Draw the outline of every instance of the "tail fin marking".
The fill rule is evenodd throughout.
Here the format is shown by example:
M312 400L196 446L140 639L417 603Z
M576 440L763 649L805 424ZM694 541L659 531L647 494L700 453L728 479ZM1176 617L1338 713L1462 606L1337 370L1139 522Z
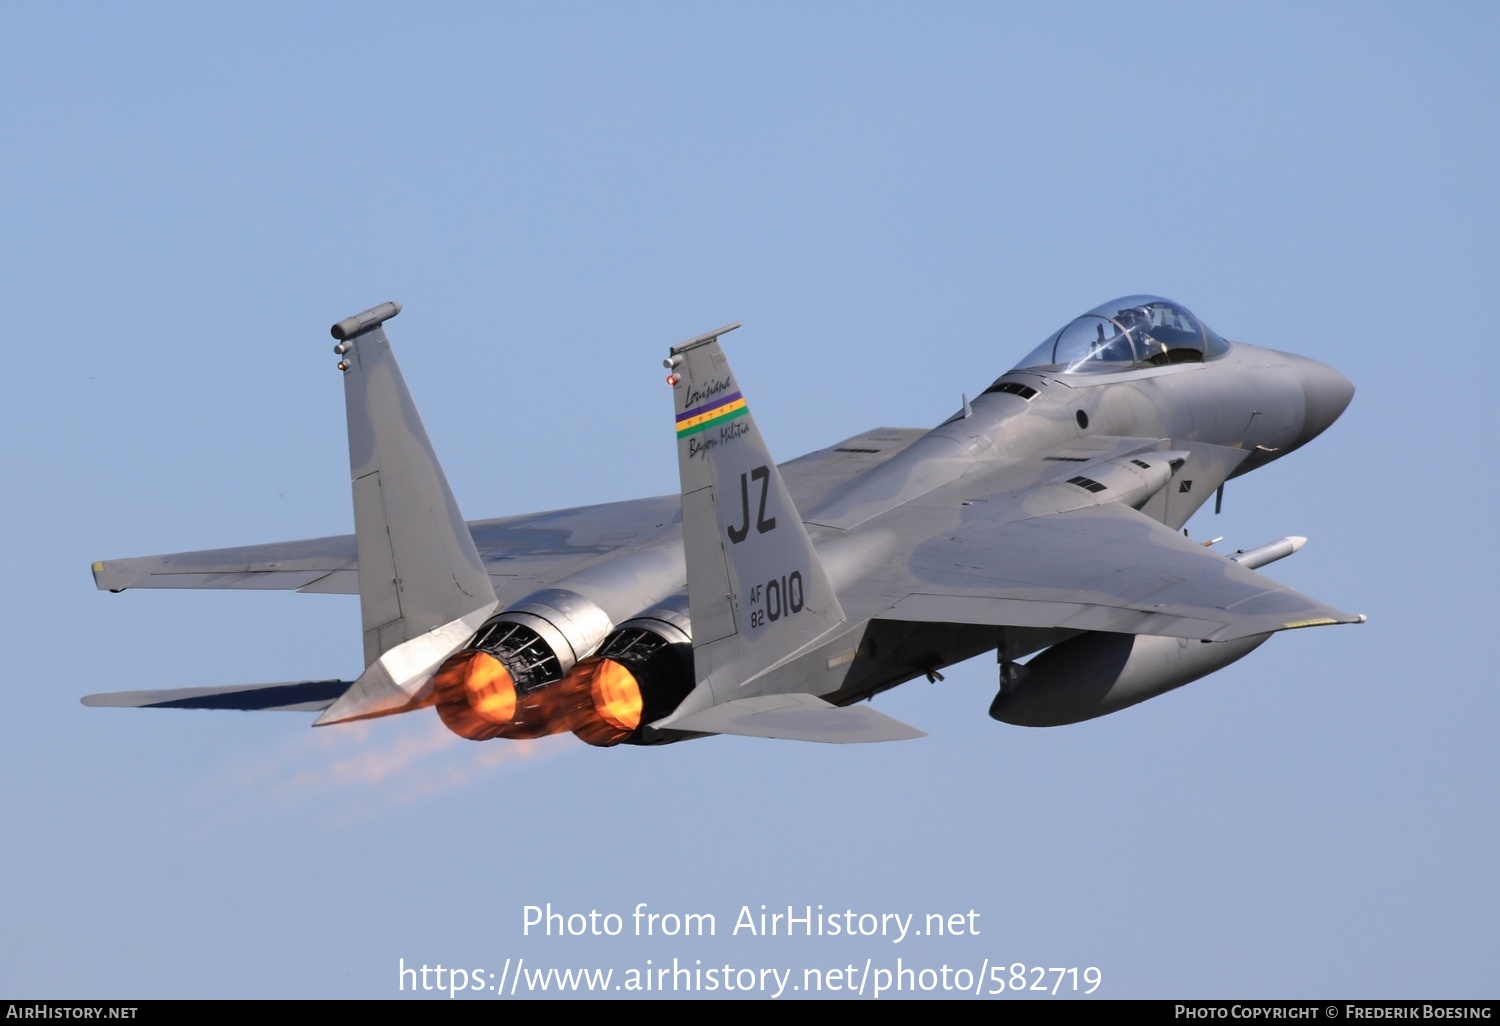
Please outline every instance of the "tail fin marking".
M695 673L700 684L708 679L719 702L740 696L735 689L845 621L843 610L718 341L725 328L674 347L668 360L674 392L690 612L693 625Z

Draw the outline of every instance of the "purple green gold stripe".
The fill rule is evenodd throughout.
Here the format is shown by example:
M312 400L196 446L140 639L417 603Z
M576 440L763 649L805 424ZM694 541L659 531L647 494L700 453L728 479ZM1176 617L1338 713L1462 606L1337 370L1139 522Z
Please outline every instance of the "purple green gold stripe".
M715 425L735 419L746 414L749 411L741 394L737 391L719 399L684 412L678 415L676 419L677 437L682 438L701 432Z

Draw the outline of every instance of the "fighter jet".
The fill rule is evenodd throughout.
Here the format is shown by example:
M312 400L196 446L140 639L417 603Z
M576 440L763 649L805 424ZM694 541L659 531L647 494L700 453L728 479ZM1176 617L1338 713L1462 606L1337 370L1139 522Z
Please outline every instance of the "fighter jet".
M935 429L877 428L780 465L772 458L720 341L737 323L673 345L665 358L681 485L680 494L465 523L397 365L384 325L402 309L388 302L332 326L345 391L355 530L354 535L94 563L98 588L278 589L359 595L366 665L356 679L111 693L83 698L91 706L319 711L318 726L433 708L450 731L473 740L530 738L569 731L591 745L658 744L720 733L834 743L894 740L923 736L863 700L985 652L997 652L1000 673L989 715L1006 723L1039 726L1080 722L1142 702L1236 662L1281 630L1364 621L1311 599L1254 571L1302 546L1296 536L1225 556L1184 535L1183 523L1225 484L1304 445L1337 420L1354 392L1342 374L1308 358L1223 339L1181 304L1143 294L1110 301L1072 320Z

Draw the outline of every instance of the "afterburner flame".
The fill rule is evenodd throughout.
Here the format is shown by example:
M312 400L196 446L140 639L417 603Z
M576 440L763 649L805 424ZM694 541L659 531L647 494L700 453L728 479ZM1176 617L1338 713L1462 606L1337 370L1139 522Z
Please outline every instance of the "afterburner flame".
M470 662L464 685L470 705L479 716L493 723L506 724L514 718L517 702L516 691L510 674L500 662L488 653L475 652Z
M500 661L488 653L480 651L465 651L450 657L433 677L434 699L443 722L457 734L473 740L485 740L497 736L514 719L517 705L517 694L511 675Z
M643 701L639 685L634 675L620 663L608 658L602 658L595 668L591 685L591 697L596 710L602 718L612 725L624 731L634 731L640 724L643 707Z
M608 747L620 743L634 734L643 717L643 699L638 681L631 671L613 659L595 656L580 661L561 682L559 720L589 745Z
M451 656L433 677L434 701L446 727L471 741L497 738L528 739L570 730L590 744L607 746L619 743L636 732L645 716L642 689L634 673L615 659L595 657L581 661L561 680L520 692L502 659L482 650L467 650Z

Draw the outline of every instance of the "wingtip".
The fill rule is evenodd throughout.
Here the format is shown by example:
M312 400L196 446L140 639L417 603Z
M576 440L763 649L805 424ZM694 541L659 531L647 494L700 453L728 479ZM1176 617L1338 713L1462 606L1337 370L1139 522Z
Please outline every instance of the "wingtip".
M121 592L136 582L139 576L122 569L117 561L114 565L102 560L91 563L91 571L96 589L116 593Z
M91 563L91 572L96 589L116 593L125 590L125 586L117 580L110 580L107 576L109 572L106 561L99 560Z

